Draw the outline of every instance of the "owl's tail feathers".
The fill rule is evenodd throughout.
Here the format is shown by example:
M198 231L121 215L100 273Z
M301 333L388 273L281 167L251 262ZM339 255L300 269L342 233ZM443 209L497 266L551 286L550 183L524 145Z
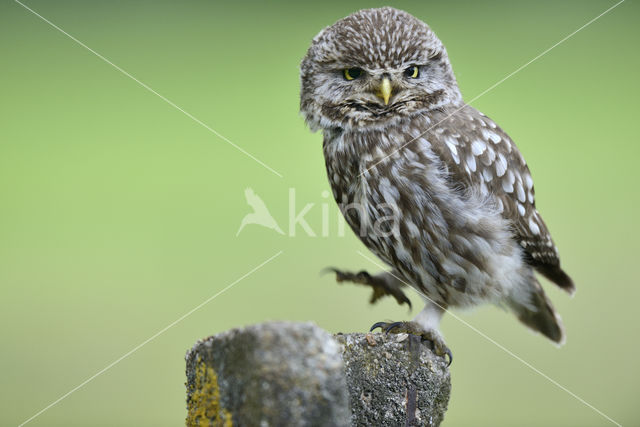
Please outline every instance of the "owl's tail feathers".
M529 293L527 302L520 302L521 298L515 299L510 297L507 301L508 305L522 323L531 329L542 334L558 345L564 344L565 338L564 330L560 316L556 312L541 286L536 280Z
M551 265L548 264L536 266L536 270L544 276L549 280L567 292L571 295L575 294L576 289L575 285L573 281L562 269L559 265Z

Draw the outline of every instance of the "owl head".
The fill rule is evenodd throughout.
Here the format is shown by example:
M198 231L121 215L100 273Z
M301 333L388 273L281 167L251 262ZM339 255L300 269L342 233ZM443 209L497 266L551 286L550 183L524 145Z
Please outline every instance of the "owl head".
M406 12L388 7L383 8L362 10L346 17L320 32L313 40L312 44L301 64L301 112L312 130L324 129L379 128L398 122L406 117L427 111L461 103L462 99L444 46L427 25Z

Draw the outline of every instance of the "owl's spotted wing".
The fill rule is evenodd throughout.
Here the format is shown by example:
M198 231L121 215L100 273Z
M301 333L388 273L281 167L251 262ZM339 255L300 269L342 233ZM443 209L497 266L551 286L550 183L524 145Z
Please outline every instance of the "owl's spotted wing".
M497 205L503 216L510 221L513 227L514 236L523 248L528 263L559 286L570 292L574 290L573 282L560 267L559 255L545 223L536 209L533 181L525 160L509 136L490 119L470 106L466 107L447 119L445 114L431 130L430 142L443 161L455 185L494 196Z

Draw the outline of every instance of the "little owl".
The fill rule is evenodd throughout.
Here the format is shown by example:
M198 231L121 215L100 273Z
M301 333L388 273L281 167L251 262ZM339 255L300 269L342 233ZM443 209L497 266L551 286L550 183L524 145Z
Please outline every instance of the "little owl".
M545 224L535 206L533 181L525 160L508 135L490 119L463 101L444 45L426 24L405 12L388 7L358 11L318 33L301 64L301 111L311 130L323 130L326 167L333 194L348 224L371 251L390 267L390 271L376 275L335 270L338 278L373 287L372 303L385 294L394 296L399 303L410 303L401 289L407 283L422 295L427 305L412 322L375 323L386 332L408 332L432 341L438 355L451 354L438 330L441 316L448 307L470 307L489 302L509 308L522 323L558 344L564 341L562 322L535 276L534 269L571 294L576 290L570 277L561 269L557 250Z

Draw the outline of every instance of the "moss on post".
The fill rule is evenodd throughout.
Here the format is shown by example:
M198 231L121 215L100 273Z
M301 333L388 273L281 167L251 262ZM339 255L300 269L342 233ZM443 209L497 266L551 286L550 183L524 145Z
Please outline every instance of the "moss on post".
M187 413L186 424L188 427L195 426L231 427L233 426L231 414L220 405L220 394L217 376L213 368L208 366L198 357L195 364L193 383L188 384Z

